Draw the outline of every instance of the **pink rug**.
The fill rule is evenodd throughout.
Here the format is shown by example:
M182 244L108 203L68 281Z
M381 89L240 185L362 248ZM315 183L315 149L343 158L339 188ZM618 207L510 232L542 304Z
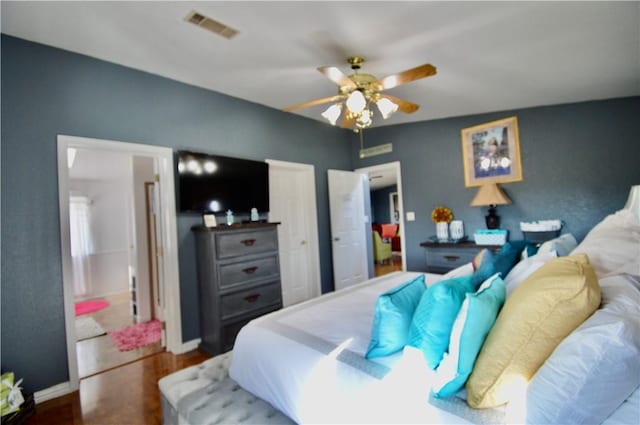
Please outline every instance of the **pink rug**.
M88 301L79 302L75 303L75 316L79 316L85 314L91 313L105 308L109 306L109 302L102 300L90 300Z
M156 320L132 325L116 331L108 332L109 335L120 351L128 351L140 347L162 341L161 340L161 331L162 325L160 321Z

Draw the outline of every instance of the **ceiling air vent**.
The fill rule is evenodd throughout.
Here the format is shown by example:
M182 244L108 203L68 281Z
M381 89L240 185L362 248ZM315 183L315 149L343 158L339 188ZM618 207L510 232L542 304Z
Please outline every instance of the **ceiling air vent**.
M238 31L220 22L206 16L198 12L192 11L187 16L185 19L186 21L219 35L228 39L232 38L239 33Z

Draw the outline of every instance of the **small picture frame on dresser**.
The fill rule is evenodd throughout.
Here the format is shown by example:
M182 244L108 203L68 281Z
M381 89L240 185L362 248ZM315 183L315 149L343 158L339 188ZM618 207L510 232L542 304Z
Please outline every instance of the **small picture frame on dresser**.
M214 214L203 214L203 219L205 228L206 227L216 227L217 225L217 223L216 218Z

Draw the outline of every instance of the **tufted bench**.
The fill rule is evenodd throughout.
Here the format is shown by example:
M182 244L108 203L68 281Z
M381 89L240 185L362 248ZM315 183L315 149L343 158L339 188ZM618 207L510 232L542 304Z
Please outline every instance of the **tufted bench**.
M164 425L191 424L285 424L289 425L294 423L290 419L267 403L244 390L229 377L228 370L231 359L231 351L207 360L201 364L180 370L159 380L159 386L161 394L163 421Z

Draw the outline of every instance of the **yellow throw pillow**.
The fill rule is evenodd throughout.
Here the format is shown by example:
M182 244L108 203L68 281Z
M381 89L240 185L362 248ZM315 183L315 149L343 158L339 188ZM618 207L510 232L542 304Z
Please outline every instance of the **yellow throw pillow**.
M598 308L601 298L600 287L594 270L585 254L576 255L551 260L535 272L517 288L506 302L486 340L475 364L474 369L466 385L468 405L475 408L484 408L493 407L509 402L516 392L516 388L522 389L524 383L528 382L561 341L576 328Z

